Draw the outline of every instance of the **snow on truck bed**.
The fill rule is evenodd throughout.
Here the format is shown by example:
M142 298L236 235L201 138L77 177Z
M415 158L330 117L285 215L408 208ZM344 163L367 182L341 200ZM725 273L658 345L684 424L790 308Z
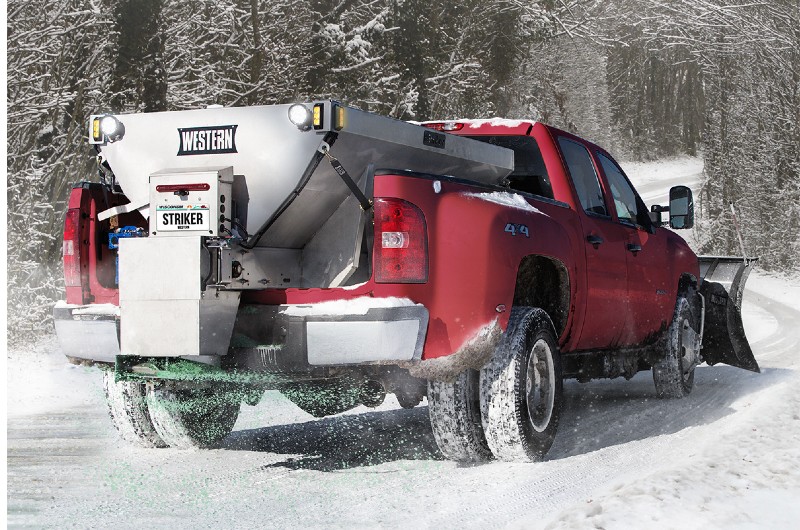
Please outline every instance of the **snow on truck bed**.
M376 298L367 296L353 299L330 301L309 305L290 305L283 309L280 313L289 316L339 315L365 315L371 309L378 309L404 307L408 307L418 305L409 299L396 297Z
M522 196L516 193L504 192L491 192L487 193L473 192L464 192L464 196L471 199L477 199L527 211L546 215L532 205Z

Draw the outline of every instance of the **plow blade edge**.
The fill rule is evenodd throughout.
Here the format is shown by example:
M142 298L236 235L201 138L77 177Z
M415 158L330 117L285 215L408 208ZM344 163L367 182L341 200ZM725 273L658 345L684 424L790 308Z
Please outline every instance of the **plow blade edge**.
M702 358L710 365L722 363L756 372L760 370L745 334L741 313L741 307L745 283L756 259L703 256L699 258L701 275L703 279L699 290L705 299L705 329L703 339Z

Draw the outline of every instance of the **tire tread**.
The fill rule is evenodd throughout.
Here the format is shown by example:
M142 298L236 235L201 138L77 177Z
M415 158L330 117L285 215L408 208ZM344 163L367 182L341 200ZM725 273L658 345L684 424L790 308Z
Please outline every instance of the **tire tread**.
M479 462L491 459L492 455L486 441L481 420L478 385L478 373L473 370L468 370L458 375L453 382L429 381L428 390L429 415L435 440L442 454L448 459L463 462Z
M481 371L481 408L484 430L488 444L496 459L508 461L537 461L542 459L551 445L556 432L560 413L562 389L560 359L552 322L546 312L540 308L516 307L512 309L507 329L493 356ZM526 392L522 375L527 359L529 338L531 333L536 337L543 333L547 335L553 359L556 383L554 407L549 424L544 433L532 433L525 427L528 422L527 410L523 404Z
M115 381L115 374L111 369L103 372L103 384L109 415L121 438L127 442L143 447L166 447L166 444L156 431L149 415L146 398L146 383L135 381Z

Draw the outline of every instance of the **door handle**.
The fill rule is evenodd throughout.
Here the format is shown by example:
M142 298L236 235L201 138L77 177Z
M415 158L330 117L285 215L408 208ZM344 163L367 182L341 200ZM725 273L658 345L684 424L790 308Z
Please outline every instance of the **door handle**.
M596 249L597 249L599 245L603 243L604 241L600 236L594 235L588 235L586 238L587 242L591 244Z
M633 243L629 243L628 245L627 243L627 250L635 254L641 251L642 247L638 244Z

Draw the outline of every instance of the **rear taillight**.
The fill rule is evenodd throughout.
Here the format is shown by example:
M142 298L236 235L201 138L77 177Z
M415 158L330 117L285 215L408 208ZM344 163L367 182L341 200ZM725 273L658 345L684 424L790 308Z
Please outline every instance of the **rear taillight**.
M82 287L81 271L80 244L80 223L81 213L80 209L69 209L66 215L63 236L63 259L65 282L65 287Z
M404 200L391 198L378 198L374 204L374 278L377 283L426 283L428 275L427 232L424 215L418 207Z

